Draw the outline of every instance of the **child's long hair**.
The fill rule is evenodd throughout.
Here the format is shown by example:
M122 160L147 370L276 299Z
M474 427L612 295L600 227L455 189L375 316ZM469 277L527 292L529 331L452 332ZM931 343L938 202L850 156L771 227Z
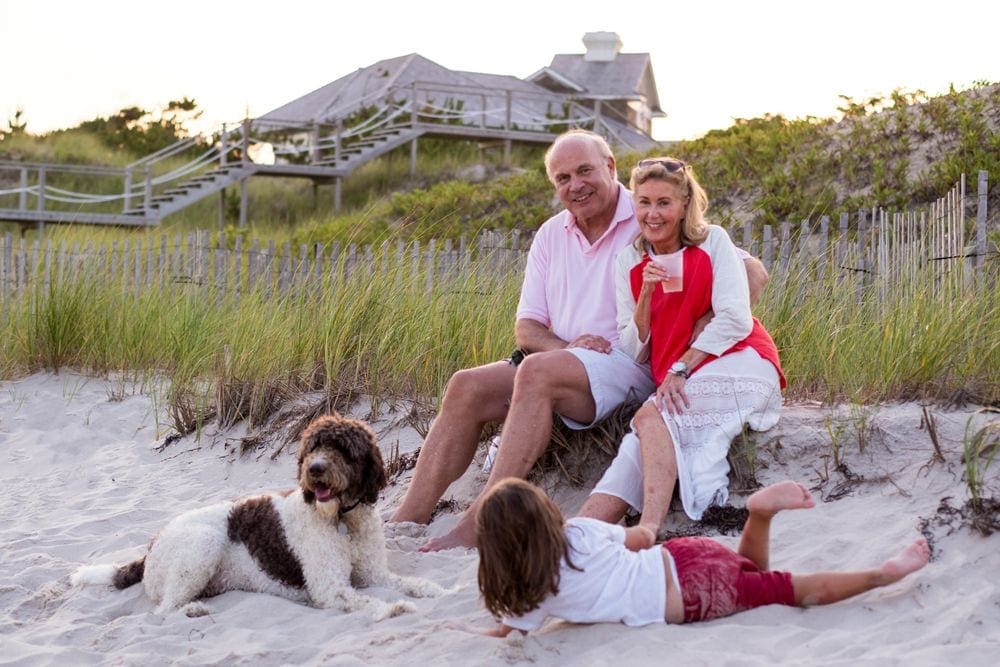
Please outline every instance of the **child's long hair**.
M500 482L486 494L477 515L477 546L479 553L478 584L488 610L496 617L522 615L537 608L546 597L558 593L560 578L560 559L565 558L569 567L575 567L569 559L569 549L564 532L564 519L558 507L538 488L520 479L508 478Z

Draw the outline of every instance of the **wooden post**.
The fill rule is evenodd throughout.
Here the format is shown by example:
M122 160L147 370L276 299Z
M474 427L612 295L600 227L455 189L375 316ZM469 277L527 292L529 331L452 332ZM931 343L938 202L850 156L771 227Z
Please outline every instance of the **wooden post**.
M147 163L144 172L144 210L147 217L153 214L152 207L152 198L153 190L151 168Z
M826 278L827 268L830 253L829 244L829 216L823 215L820 220L820 237L818 246L817 269L817 277L820 281Z
M481 97L481 108L480 127L484 129L487 127L487 97L484 93L479 97Z
M742 246L745 251L754 256L753 246L752 229L752 223L748 221L744 223L743 230L743 237Z
M20 170L20 178L19 201L18 207L20 211L27 211L28 180L28 169L23 166Z
M262 263L263 268L262 275L264 282L264 290L265 299L269 299L272 295L274 282L273 275L273 260L276 253L274 240L270 239L268 243L268 247Z
M312 129L310 135L310 149L309 158L310 164L316 164L319 160L319 124L317 123L312 126Z
M414 138L411 142L410 159L410 176L413 177L416 175L417 163L417 159L418 139Z
M131 168L127 168L124 173L123 212L128 213L131 208L131 193L133 177L133 173Z
M39 167L37 184L38 190L36 204L36 210L40 213L44 212L45 208L46 169L44 165Z
M836 264L842 277L848 240L849 218L849 214L843 211L840 215L836 254Z
M780 227L779 254L779 273L783 276L787 274L791 252L790 233L791 223L786 221L781 223Z
M341 210L342 200L342 177L338 176L334 180L334 208L335 212L339 212Z
M3 236L2 253L2 264L0 264L0 296L5 298L10 293L10 289L13 276L12 267L12 255L13 237L9 232Z
M505 103L506 107L504 128L507 133L511 130L512 110L512 94L510 90L506 90L505 93ZM504 140L504 150L503 161L505 165L509 166L511 161L512 140L508 138Z
M334 150L334 164L339 166L340 162L340 157L342 146L343 118L338 118L336 124Z
M220 135L220 154L219 161L220 167L224 167L227 165L229 148L228 145L228 136L226 124L223 122Z
M248 276L247 293L252 293L255 288L256 283L260 266L259 240L255 238L251 242L251 244L247 259L247 274Z
M762 250L763 262L767 270L770 271L773 263L773 253L772 230L771 225L765 224L763 228L762 243Z
M247 223L248 191L247 177L245 175L240 181L240 200L239 225L241 229L246 227Z
M986 225L987 219L988 195L988 171L982 170L978 172L978 194L976 228L975 262L974 266L978 271L983 265L987 248L987 229Z
M234 250L232 255L233 261L233 296L235 301L238 302L241 296L243 251L242 242L242 237L237 235L234 240Z
M217 303L221 305L225 299L228 288L228 251L225 232L220 232L217 246L215 250L213 263L214 275L215 298Z
M242 122L241 153L241 162L245 165L249 159L248 154L249 142L249 138L251 127L250 119L246 118Z
M415 129L418 121L417 93L416 82L411 85L411 105L410 124L412 129Z

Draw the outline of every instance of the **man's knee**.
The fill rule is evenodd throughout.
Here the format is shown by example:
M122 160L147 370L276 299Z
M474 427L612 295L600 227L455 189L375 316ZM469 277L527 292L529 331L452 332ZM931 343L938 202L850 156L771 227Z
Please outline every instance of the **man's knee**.
M446 388L446 396L452 400L459 400L472 404L478 403L497 391L497 376L489 367L482 366L456 371L451 377Z
M577 389L581 392L589 392L589 383L585 367L576 356L563 350L528 355L518 367L515 383L519 388L551 392L557 389Z

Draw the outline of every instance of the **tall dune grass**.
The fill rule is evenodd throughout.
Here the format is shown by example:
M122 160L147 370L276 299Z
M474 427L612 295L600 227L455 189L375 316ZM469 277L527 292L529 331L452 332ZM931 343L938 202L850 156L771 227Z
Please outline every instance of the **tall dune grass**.
M165 378L170 392L164 397L176 429L191 430L213 415L224 425L245 419L251 427L260 425L286 400L308 390L325 392L334 403L362 393L378 398L407 397L431 403L455 370L504 358L513 345L512 328L522 274L476 261L429 282L426 267L414 272L411 261L399 262L396 247L386 244L375 250L372 266L342 267L284 292L263 285L238 295L216 291L212 284L171 283L165 275L150 288L127 285L95 271L68 278L58 276L0 300L0 376L6 378L43 369L75 368L94 373L126 373L137 379ZM813 264L776 269L755 312L776 339L789 383L787 397L868 402L895 399L1000 403L1000 294L996 267L987 267L978 277L940 274L926 267L900 283L858 282L857 274L832 274L816 279Z
M864 402L892 399L924 399L951 402L976 401L994 403L1000 399L1000 297L997 290L997 270L985 270L977 279L943 276L930 267L901 282L859 284L860 278L854 275L834 274L817 281L809 267L798 266L774 275L755 312L775 338L789 382L789 395L831 401L847 399Z
M513 346L512 325L521 276L477 263L435 278L430 289L425 271L411 272L409 262L397 265L394 251L376 254L373 273L361 268L340 279L325 278L285 293L269 293L263 288L239 296L219 294L207 285L176 284L140 289L91 274L65 280L55 275L48 285L26 290L0 303L0 372L4 378L38 370L71 367L94 373L127 372L140 379L155 376L169 380L166 401L175 427L182 431L194 430L207 417L216 416L225 424L245 419L253 426L262 423L284 400L307 390L323 391L334 398L363 392L378 397L409 397L431 402L455 369L501 359Z

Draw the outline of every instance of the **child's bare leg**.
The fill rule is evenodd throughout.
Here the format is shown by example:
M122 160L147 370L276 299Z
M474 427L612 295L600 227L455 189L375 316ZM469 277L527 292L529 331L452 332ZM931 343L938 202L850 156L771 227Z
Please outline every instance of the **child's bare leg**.
M843 600L879 587L885 586L896 582L927 564L930 556L930 549L925 539L921 537L905 548L895 557L884 562L880 567L865 571L837 573L819 573L807 575L791 575L796 604L800 606L808 606L829 604Z
M738 553L754 562L762 570L769 570L769 534L771 518L781 510L810 508L815 506L815 502L807 488L794 481L784 481L767 487L756 492L748 498L746 506L749 511L749 515L742 532Z
M639 524L645 532L654 536L649 545L655 544L655 538L667 514L677 480L677 468L674 444L662 416L653 402L648 401L637 411L633 422L639 442L642 459L643 485L643 506Z

